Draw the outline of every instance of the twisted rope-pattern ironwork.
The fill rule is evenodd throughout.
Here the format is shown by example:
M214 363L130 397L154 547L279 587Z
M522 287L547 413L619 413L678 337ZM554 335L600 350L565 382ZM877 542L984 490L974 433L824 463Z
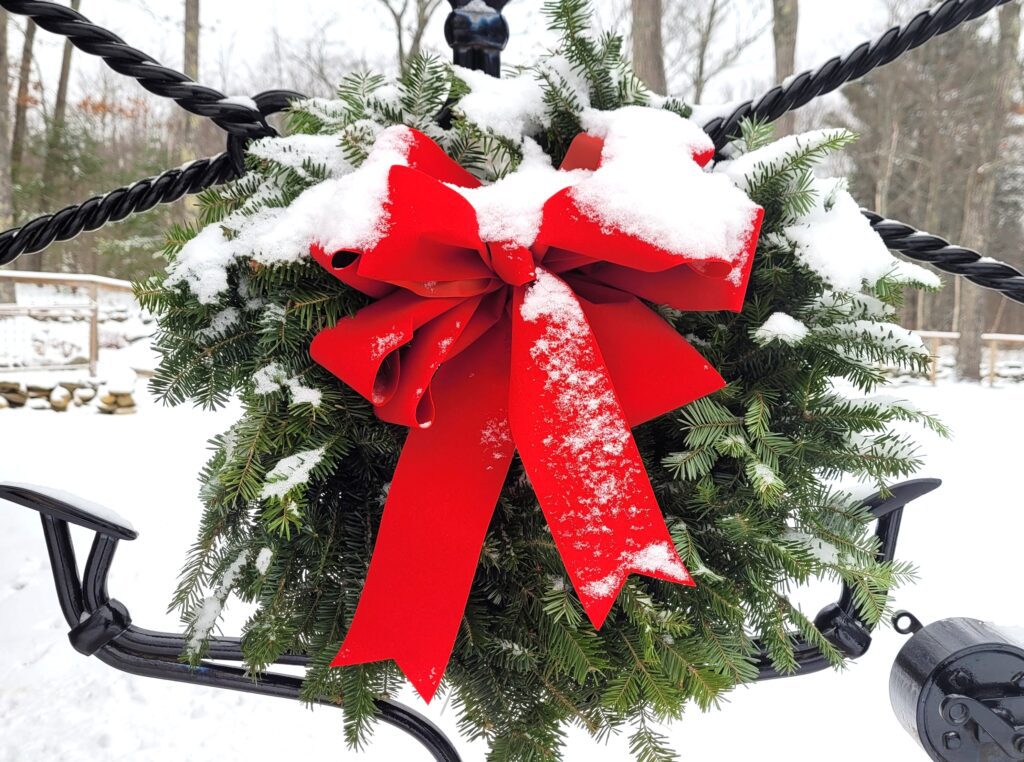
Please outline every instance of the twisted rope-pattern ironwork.
M187 165L92 198L81 204L69 206L53 214L48 214L34 219L22 227L10 229L0 234L0 266L9 264L23 254L41 251L56 241L70 240L84 231L96 230L110 222L120 221L133 214L149 210L158 204L174 202L187 194L196 193L217 184L223 183L240 176L235 161L228 151L215 157L199 160Z
M242 176L245 172L244 148L249 139L238 135L229 135L228 150L215 157L202 159L164 173L92 198L81 204L69 206L55 213L37 217L22 227L0 232L0 266L9 264L23 254L41 251L56 241L70 240L84 231L96 230L110 222L117 222L133 214L146 211L159 204L173 202L189 194L194 194ZM290 101L305 97L292 91L274 90L259 94L254 98L261 119L285 109ZM269 135L275 135L273 128L268 126Z
M270 134L265 120L258 110L246 104L232 100L217 90L197 84L184 74L164 66L147 54L132 47L114 33L90 22L88 18L66 6L40 0L0 0L0 6L13 13L28 16L41 28L65 37L76 47L86 53L100 57L115 72L135 79L147 90L162 97L172 99L185 110L212 120L228 133L251 138Z
M844 84L862 77L874 69L890 63L906 52L923 44L936 36L947 33L961 24L979 17L1012 0L945 0L942 4L931 10L922 12L902 26L892 27L874 42L864 42L844 57L834 57L815 70L803 72L774 87L755 101L748 101L736 107L730 115L713 119L704 125L704 129L712 138L717 150L721 149L738 134L740 123L747 118L771 122L821 96L837 89Z
M983 257L976 251L952 244L941 237L919 231L906 223L888 219L872 211L861 210L874 229L890 249L899 252L909 259L928 264L941 271L962 277L981 287L998 291L1008 298L1019 303L1024 303L1024 273L1010 265Z
M265 117L286 107L288 100L303 97L297 93L275 90L256 97L257 110L242 103L228 102L220 92L194 83L183 74L167 68L71 9L41 0L0 0L0 6L11 12L30 16L40 27L67 37L81 50L101 57L116 72L135 78L150 92L173 99L188 111L210 118L229 133L229 151L212 158L204 159L33 220L22 227L0 232L0 266L8 264L24 253L38 252L56 241L63 241L156 206L231 180L244 174L244 144L255 137L275 134ZM835 57L813 72L804 72L753 101L741 105L727 117L719 117L704 125L719 149L724 146L745 117L772 121L809 101L896 59L899 55L1011 0L947 0L935 9L921 13L901 27L893 27L873 43L864 43L843 58ZM868 211L863 212L890 249L995 291L1024 304L1024 274L1012 266L984 259L979 253Z

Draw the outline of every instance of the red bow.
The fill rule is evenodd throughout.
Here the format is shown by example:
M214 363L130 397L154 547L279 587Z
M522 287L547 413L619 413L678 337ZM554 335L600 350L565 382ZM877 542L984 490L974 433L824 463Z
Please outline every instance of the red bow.
M456 188L475 189L481 184L424 135L409 129L407 165L388 169L383 233L375 244L359 252L328 252L314 244L312 256L341 281L379 300L316 336L311 357L373 403L380 419L411 427L394 475L361 599L334 666L393 659L428 702L435 693L452 650L487 529L515 451L519 453L573 585L594 627L600 628L628 575L635 572L686 585L694 584L673 546L630 428L722 388L724 380L667 322L641 302L640 298L685 310L740 310L763 212L751 204L749 228L739 251L723 252L719 261L682 256L615 229L584 211L569 186L546 200L536 241L528 248L513 242L482 240L476 209ZM583 134L574 144L561 169L598 169L603 141ZM693 158L703 165L711 156L703 149Z

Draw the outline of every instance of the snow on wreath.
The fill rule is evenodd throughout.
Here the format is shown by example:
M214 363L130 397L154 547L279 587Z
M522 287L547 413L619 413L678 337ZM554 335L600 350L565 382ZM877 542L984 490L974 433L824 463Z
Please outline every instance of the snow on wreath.
M816 578L848 582L864 622L878 622L889 590L909 578L906 563L878 564L867 514L838 482L853 479L879 488L916 470L920 460L905 421L945 430L922 410L881 400L885 366L923 371L928 357L894 319L903 287L937 287L934 275L894 258L863 219L843 180L815 175L824 160L854 140L845 130L822 130L773 142L770 128L749 122L721 160L682 102L647 93L622 57L620 39L589 34L584 3L549 4L560 47L500 81L420 57L394 82L372 73L347 77L335 98L294 103L289 134L250 145L247 176L201 198L202 228L171 231L168 272L139 291L160 322L158 390L167 401L220 405L237 393L243 410L201 474L205 516L174 600L193 635L188 658L199 660L223 603L231 593L256 605L243 633L248 665L257 672L290 650L311 654L305 691L341 703L351 744L363 741L374 719L373 702L408 678L425 697L443 691L467 731L517 759L527 753L514 739L530 739L545 758L559 758L564 726L579 722L596 735L631 723L633 752L641 759L663 746L655 721L678 717L689 702L710 708L732 687L757 677L751 658L756 638L780 671L795 663L790 632L816 643L836 665L843 660L784 591ZM450 123L434 121L448 104Z

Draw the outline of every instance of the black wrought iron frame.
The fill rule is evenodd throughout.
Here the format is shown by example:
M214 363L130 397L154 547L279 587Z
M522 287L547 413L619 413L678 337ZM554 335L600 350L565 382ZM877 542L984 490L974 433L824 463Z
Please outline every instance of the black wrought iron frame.
M207 657L197 669L179 661L187 643L181 634L156 632L133 625L127 608L107 593L107 577L119 542L137 538L132 529L91 512L87 506L24 486L0 485L0 498L40 512L59 602L70 629L71 644L83 654L93 655L114 668L137 675L299 700L302 678L273 672L251 675L243 667L242 643L238 638L214 637ZM244 152L248 141L277 134L266 118L304 96L291 91L271 90L253 97L252 105L196 83L131 46L71 8L42 0L0 0L0 7L28 17L44 29L65 37L85 53L101 57L114 71L136 79L147 91L172 99L185 110L210 119L227 133L226 152L137 182L0 233L0 267L26 253L40 251L51 244L242 176L245 172ZM749 101L704 125L720 151L747 117L770 121L891 61L907 51L1011 0L946 0L936 7L814 70L796 75L754 101ZM866 217L891 249L1024 303L1024 273L906 225L865 210ZM453 8L444 29L456 63L500 76L500 54L509 39L509 27L501 13L508 0L448 0ZM863 655L870 646L872 627L858 617L851 590L844 586L838 601L822 609L815 622L830 643L850 659ZM939 480L923 479L897 484L888 495L877 495L865 502L877 519L878 560L892 561L905 505L939 486ZM377 701L381 719L418 739L438 762L457 762L460 755L440 730L418 713L390 699ZM830 662L816 647L793 633L798 670L780 674L761 645L756 660L760 681L807 674L827 668ZM68 525L79 525L95 532L86 565L80 576ZM308 665L308 655L284 655L276 664L301 667Z
M39 511L60 608L70 629L68 637L73 647L84 655L93 656L115 669L135 675L268 696L300 700L303 678L269 671L253 676L240 666L244 660L240 639L229 637L211 637L207 659L197 668L180 661L188 643L182 634L152 631L133 625L128 609L108 594L108 576L119 542L135 540L138 534L130 527L95 513L86 505L76 504L21 485L0 484L0 499ZM383 698L376 701L380 719L417 739L438 762L460 762L458 752L442 732L424 716L397 702ZM84 569L80 574L69 525L79 526L95 532ZM275 664L304 667L310 660L306 654L281 656ZM328 700L318 701L325 706L339 706Z
M70 629L69 641L83 655L94 656L115 669L135 675L301 701L302 677L272 672L249 674L241 665L244 661L241 639L230 637L211 637L208 655L197 668L180 661L188 643L182 634L152 631L133 624L128 608L108 594L108 577L119 542L136 540L138 534L129 526L95 511L87 503L76 503L71 496L57 498L44 490L16 484L0 484L0 499L39 512L60 607ZM934 479L917 479L894 486L887 495L877 494L864 502L877 519L878 561L885 562L893 560L904 509L910 502L936 489L941 483ZM822 609L814 622L831 644L851 659L865 654L871 643L872 626L858 616L851 589L844 585L838 600ZM383 698L376 700L381 720L412 736L423 745L437 762L460 762L456 748L434 724L415 711L395 701ZM792 672L779 672L765 649L758 643L755 660L759 681L810 674L828 668L831 664L818 648L792 633L797 669ZM69 525L80 526L94 533L86 564L80 574ZM274 664L304 667L310 662L307 654L287 654ZM326 706L338 706L325 698L316 702Z
M227 133L228 148L225 152L106 193L0 233L0 266L10 264L23 254L41 251L56 241L69 240L81 234L244 175L244 146L251 140L276 134L265 117L286 108L290 100L301 99L302 94L281 90L268 91L253 97L254 107L190 80L186 75L165 66L74 10L45 0L0 0L0 7L28 17L45 30L65 37L82 52L101 57L112 70L137 80L147 91L172 99L185 110L210 119ZM832 58L816 69L799 73L761 96L709 121L704 127L720 150L735 136L742 121L750 117L769 122L892 61L904 53L1011 0L946 0L931 10L921 12L904 25L892 27L873 42L862 43L845 56ZM986 258L976 251L953 245L939 237L922 234L908 224L892 222L869 210L863 212L891 249L1024 304L1024 273L1013 266ZM499 76L500 54L509 39L509 27L501 12L510 0L485 0L485 5L467 0L448 0L453 9L445 24L445 37L453 49L455 63Z

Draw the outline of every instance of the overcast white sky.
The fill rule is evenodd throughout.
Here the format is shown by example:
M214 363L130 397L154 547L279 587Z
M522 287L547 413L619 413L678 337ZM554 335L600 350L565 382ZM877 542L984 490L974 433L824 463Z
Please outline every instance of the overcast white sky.
M336 53L377 65L389 63L394 56L390 20L377 0L202 0L201 81L214 87L225 88L225 72L240 71L238 82L260 82L259 90L281 86L269 71L261 73L260 66L272 49L274 29L285 39L299 40L307 38L315 27L324 29ZM862 40L874 37L888 22L883 0L801 0L798 60L800 68L814 67L834 54L844 53ZM83 0L82 11L88 18L119 33L125 40L172 67L181 68L181 23L183 3L176 0ZM754 96L771 84L772 52L768 34L746 52L740 65L712 85L707 100L717 101ZM540 11L543 0L511 0L505 12L514 33L504 56L508 63L526 59L547 43ZM59 66L60 40L43 30L37 37L39 63L46 81L53 82ZM440 10L425 40L437 51L446 51L441 28L447 9ZM81 97L96 63L85 64L83 53L75 52L82 73L72 91ZM740 7L752 14L758 11L767 20L767 0L744 0ZM607 19L622 0L596 0ZM20 51L20 35L14 31L11 41L12 53Z

